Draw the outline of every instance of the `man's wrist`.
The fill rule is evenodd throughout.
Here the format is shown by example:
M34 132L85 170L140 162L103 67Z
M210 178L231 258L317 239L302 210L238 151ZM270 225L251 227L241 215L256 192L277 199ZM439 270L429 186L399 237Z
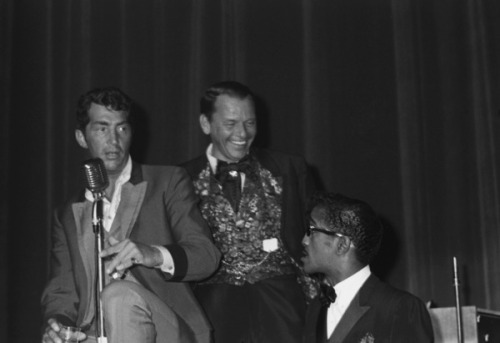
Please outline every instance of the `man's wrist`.
M161 262L161 263L157 265L155 265L155 268L158 268L165 272L173 275L174 273L174 265L171 254L170 253L168 249L162 246L155 246L157 245L153 246L160 254L159 260L160 258Z
M154 253L153 257L154 263L153 267L158 268L163 264L164 258L163 260L163 255L160 248L157 246L152 246Z

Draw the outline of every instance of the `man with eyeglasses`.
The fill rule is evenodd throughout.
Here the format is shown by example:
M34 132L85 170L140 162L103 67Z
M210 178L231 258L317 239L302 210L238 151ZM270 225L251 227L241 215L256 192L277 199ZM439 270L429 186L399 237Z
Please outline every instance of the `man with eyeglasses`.
M310 222L303 239L304 253L302 260L305 271L310 274L319 274L322 278L320 295L312 301L308 309L303 343L329 342L357 343L390 342L396 343L405 342L425 343L433 341L433 332L430 318L424 303L415 296L384 283L371 273L369 265L378 251L382 237L383 228L377 216L370 206L364 202L333 193L316 193L311 200L309 214Z

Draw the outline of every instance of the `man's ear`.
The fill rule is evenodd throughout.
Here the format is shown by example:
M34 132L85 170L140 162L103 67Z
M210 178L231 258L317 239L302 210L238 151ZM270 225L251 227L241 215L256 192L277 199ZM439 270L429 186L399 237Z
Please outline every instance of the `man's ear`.
M211 131L211 127L210 122L208 118L205 114L201 114L199 119L200 121L200 125L203 132L207 135L209 135Z
M84 133L81 130L77 129L75 131L75 137L77 142L82 148L87 149L88 147L85 137Z
M352 242L350 238L346 236L340 236L342 237L338 237L337 250L339 254L345 254L349 251L352 246L351 242Z

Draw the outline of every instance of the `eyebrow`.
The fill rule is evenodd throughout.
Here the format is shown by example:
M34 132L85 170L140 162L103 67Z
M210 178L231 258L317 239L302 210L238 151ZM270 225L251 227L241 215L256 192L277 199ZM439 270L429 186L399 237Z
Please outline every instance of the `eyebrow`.
M99 125L103 125L107 126L111 125L111 123L107 121L95 121L90 123L92 124L90 125L95 125L95 124ZM127 124L129 125L130 124L128 120L124 120L126 121L122 121L116 124L116 126Z

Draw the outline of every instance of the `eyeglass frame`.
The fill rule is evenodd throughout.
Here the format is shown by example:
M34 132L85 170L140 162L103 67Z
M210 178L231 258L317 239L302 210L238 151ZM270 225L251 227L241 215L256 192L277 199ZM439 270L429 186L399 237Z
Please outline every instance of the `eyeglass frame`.
M349 237L348 236L341 234L337 232L331 231L325 229L319 228L311 224L309 224L306 228L305 234L306 232L307 237L309 237L315 232L320 232L330 236L347 237Z

